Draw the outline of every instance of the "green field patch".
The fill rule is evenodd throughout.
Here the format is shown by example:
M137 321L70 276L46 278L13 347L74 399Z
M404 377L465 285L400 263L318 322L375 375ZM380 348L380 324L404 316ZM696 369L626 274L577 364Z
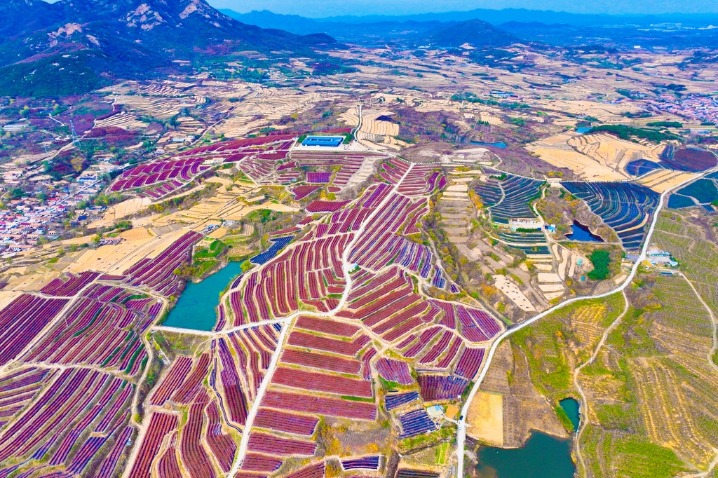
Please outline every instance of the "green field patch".
M343 400L351 401L355 402L359 402L374 403L374 398L368 397L361 397L344 395L340 397Z
M589 279L597 281L605 280L611 277L611 269L610 271L611 257L609 251L600 249L593 251L589 257L593 267L592 271L588 273Z

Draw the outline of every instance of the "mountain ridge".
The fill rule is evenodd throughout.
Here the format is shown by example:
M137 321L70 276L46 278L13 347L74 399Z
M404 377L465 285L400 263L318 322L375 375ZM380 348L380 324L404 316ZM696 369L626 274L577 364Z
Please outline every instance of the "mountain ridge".
M28 92L28 96L53 96L82 93L119 79L139 79L149 77L163 69L172 69L174 60L193 60L242 51L257 51L265 55L276 50L312 56L314 50L337 42L324 34L302 35L245 24L227 16L212 7L204 0L61 0L52 4L37 0L6 0L0 8L0 95L15 96ZM70 81L74 75L77 83Z

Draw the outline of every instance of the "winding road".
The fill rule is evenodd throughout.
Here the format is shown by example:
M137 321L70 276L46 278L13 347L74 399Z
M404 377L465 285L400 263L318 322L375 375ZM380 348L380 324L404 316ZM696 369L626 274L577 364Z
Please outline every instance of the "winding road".
M623 283L616 288L608 292L596 295L576 297L565 301L535 316L513 328L509 329L495 340L490 349L485 363L461 411L457 432L457 478L463 478L466 449L466 421L470 405L478 392L487 374L496 351L503 341L518 331L531 325L541 319L567 306L583 300L598 299L604 298L623 291L632 283L642 262L646 259L649 245L653 236L660 213L664 206L666 197L674 190L694 181L698 178L690 178L661 193L659 204L654 213L650 227L646 235L641 252L630 273ZM718 171L717 167L700 174L699 178L716 171Z

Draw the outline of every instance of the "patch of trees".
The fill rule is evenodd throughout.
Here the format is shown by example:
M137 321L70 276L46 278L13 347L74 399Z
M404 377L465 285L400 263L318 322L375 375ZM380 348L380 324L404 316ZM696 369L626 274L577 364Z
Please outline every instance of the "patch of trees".
M589 279L597 281L605 280L611 277L611 272L610 268L611 260L611 256L610 251L598 249L592 252L589 258L593 266L593 270L587 274Z
M680 136L670 132L647 128L642 128L625 125L600 125L592 128L588 133L606 132L625 140L631 140L634 138L645 139L652 142L657 143L670 140L681 140Z

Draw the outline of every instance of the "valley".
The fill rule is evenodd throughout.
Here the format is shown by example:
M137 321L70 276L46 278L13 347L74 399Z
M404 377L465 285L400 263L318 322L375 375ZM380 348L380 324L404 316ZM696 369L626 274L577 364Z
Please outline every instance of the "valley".
M0 326L0 476L205 477L509 477L537 471L544 452L556 453L555 473L570 476L714 476L718 460L715 408L717 362L718 110L710 47L692 47L693 35L674 48L625 46L616 32L607 48L520 38L534 27L493 25L478 19L419 21L376 40L376 23L354 39L298 29L294 33L241 23L200 0L146 3L62 0L54 4L12 0L0 13L32 8L34 19L0 42L23 58L0 64ZM512 460L525 453L532 465L510 472ZM104 27L123 32L110 40Z

